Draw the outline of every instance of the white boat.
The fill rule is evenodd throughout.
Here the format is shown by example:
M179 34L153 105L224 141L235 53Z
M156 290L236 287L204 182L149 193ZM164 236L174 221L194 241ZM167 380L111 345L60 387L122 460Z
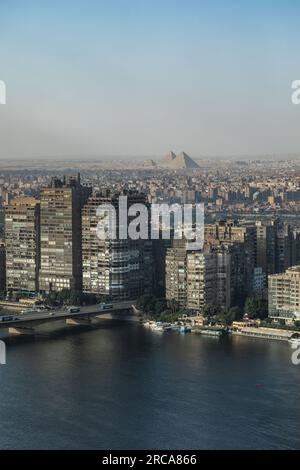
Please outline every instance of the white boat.
M164 330L164 329L163 325L159 324L160 323L156 323L152 325L150 326L152 327L150 327L152 331L159 332L163 332Z
M179 332L184 334L187 333L191 332L191 327L187 325L181 325L179 331Z
M161 332L165 331L164 330L164 327L162 323L161 322L157 322L153 321L152 323L151 321L149 326L152 331Z
M152 326L156 323L153 321L145 321L144 323L143 321L143 326L147 328L152 328Z

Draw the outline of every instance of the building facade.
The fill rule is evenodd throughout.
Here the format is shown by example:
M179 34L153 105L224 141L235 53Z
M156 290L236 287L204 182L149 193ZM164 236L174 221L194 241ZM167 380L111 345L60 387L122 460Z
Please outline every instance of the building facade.
M185 240L178 240L174 239L172 242L172 247L167 249L165 262L166 288L166 300L174 300L180 308L185 308L187 304L187 253L185 245L186 244Z
M288 268L284 273L279 274L269 275L268 283L269 311L269 317L275 321L283 320L286 323L292 323L296 320L300 321L300 265Z
M215 293L216 295L216 257L214 253L192 252L187 254L187 298L186 307L190 309L200 310L207 304L211 304L216 303Z
M191 252L187 254L187 308L201 311L206 304L213 304L221 308L226 308L230 307L231 299L231 264L230 253L222 249L213 249L213 250L201 252Z
M1 241L0 239L0 292L2 292L6 290L6 261L5 244L2 239Z
M40 206L39 201L34 198L28 197L20 197L12 200L5 210L5 233L6 255L6 286L7 290L36 293L39 289L38 275L40 264Z
M143 194L136 192L115 193L108 191L98 193L90 197L82 210L82 246L83 292L108 296L112 300L136 299L142 295L152 294L153 270L152 241L141 239L134 240L129 237L125 239L120 238L119 209L119 196L127 196L127 210L134 204L145 204L146 200ZM100 239L97 235L97 229L99 222L101 225L101 219L97 212L98 206L109 205L114 208L116 216L116 239ZM128 217L128 224L132 219Z
M60 291L63 289L82 290L82 243L81 210L88 197L91 193L91 189L81 185L80 179L80 175L61 180L54 177L50 187L41 189L41 265L39 279L40 292Z

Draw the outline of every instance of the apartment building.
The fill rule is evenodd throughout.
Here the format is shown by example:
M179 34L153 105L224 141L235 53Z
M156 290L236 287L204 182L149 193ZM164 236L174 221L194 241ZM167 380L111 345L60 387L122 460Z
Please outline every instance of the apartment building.
M37 199L29 197L19 197L12 200L9 205L5 207L5 233L6 255L6 286L7 290L35 293L39 290L38 274L40 265L40 204Z
M39 277L40 291L44 292L57 291L64 289L82 290L82 241L81 210L83 205L91 193L91 189L81 185L80 178L80 174L76 177L62 178L64 179L53 178L50 187L42 189L40 198L41 202L40 226L41 238L41 267Z
M129 237L125 239L120 238L119 207L119 196L127 196L127 210L134 204L146 204L145 195L137 192L125 192L121 193L108 191L103 191L90 197L82 209L82 247L83 291L87 293L94 293L108 296L113 300L135 299L142 295L152 294L153 273L152 240L139 239L134 240ZM97 226L102 223L97 208L107 204L114 208L116 216L116 239L100 239L97 235ZM133 217L128 217L128 225L131 221Z
M269 275L268 283L269 309L269 317L276 321L282 320L287 323L292 323L296 320L300 321L300 265L288 268L284 273Z
M231 278L230 273L231 266L230 261L230 254L223 249L219 250L214 250L207 252L191 252L187 254L187 308L192 309L201 310L207 304L213 304L217 305L221 308L226 308L230 307L231 299L231 293L230 282Z
M172 242L172 247L167 249L165 270L166 276L166 299L171 300L175 300L179 307L185 308L187 304L187 260L186 241L174 239Z
M6 290L6 258L5 247L5 243L0 238L0 293L2 290L2 292Z

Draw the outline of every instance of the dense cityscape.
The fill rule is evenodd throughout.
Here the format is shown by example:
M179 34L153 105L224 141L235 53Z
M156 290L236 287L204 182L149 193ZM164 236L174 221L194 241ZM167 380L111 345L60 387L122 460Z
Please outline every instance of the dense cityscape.
M296 330L300 327L300 229L298 218L300 207L300 165L297 160L279 160L271 163L267 160L207 162L200 159L197 163L184 152L177 156L170 151L162 160L146 162L142 165L128 162L132 169L106 169L96 162L75 164L69 169L24 169L3 168L0 175L1 225L0 289L3 307L26 304L55 305L106 302L135 301L147 318L176 321L183 317L195 326L204 325L227 327L252 335L280 336L278 328ZM99 240L96 231L99 220L96 209L102 204L112 203L117 209L117 199L120 194L127 195L128 207L138 202L148 204L154 203L205 204L204 245L201 250L187 251L185 239L133 240ZM271 327L278 329L273 334Z

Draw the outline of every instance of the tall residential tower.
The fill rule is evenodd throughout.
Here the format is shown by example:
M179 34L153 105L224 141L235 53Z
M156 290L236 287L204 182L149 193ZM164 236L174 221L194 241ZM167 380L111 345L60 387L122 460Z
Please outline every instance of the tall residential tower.
M5 233L6 255L6 286L7 290L26 292L37 292L39 288L38 281L38 274L40 263L40 241L39 234L40 212L40 206L39 201L31 197L19 197L12 200L5 210Z
M57 291L64 289L82 290L82 253L81 210L88 197L91 193L91 189L81 185L79 174L77 177L69 177L68 180L64 179L53 178L50 188L41 189L41 266L39 278L40 284L40 291L44 292Z

